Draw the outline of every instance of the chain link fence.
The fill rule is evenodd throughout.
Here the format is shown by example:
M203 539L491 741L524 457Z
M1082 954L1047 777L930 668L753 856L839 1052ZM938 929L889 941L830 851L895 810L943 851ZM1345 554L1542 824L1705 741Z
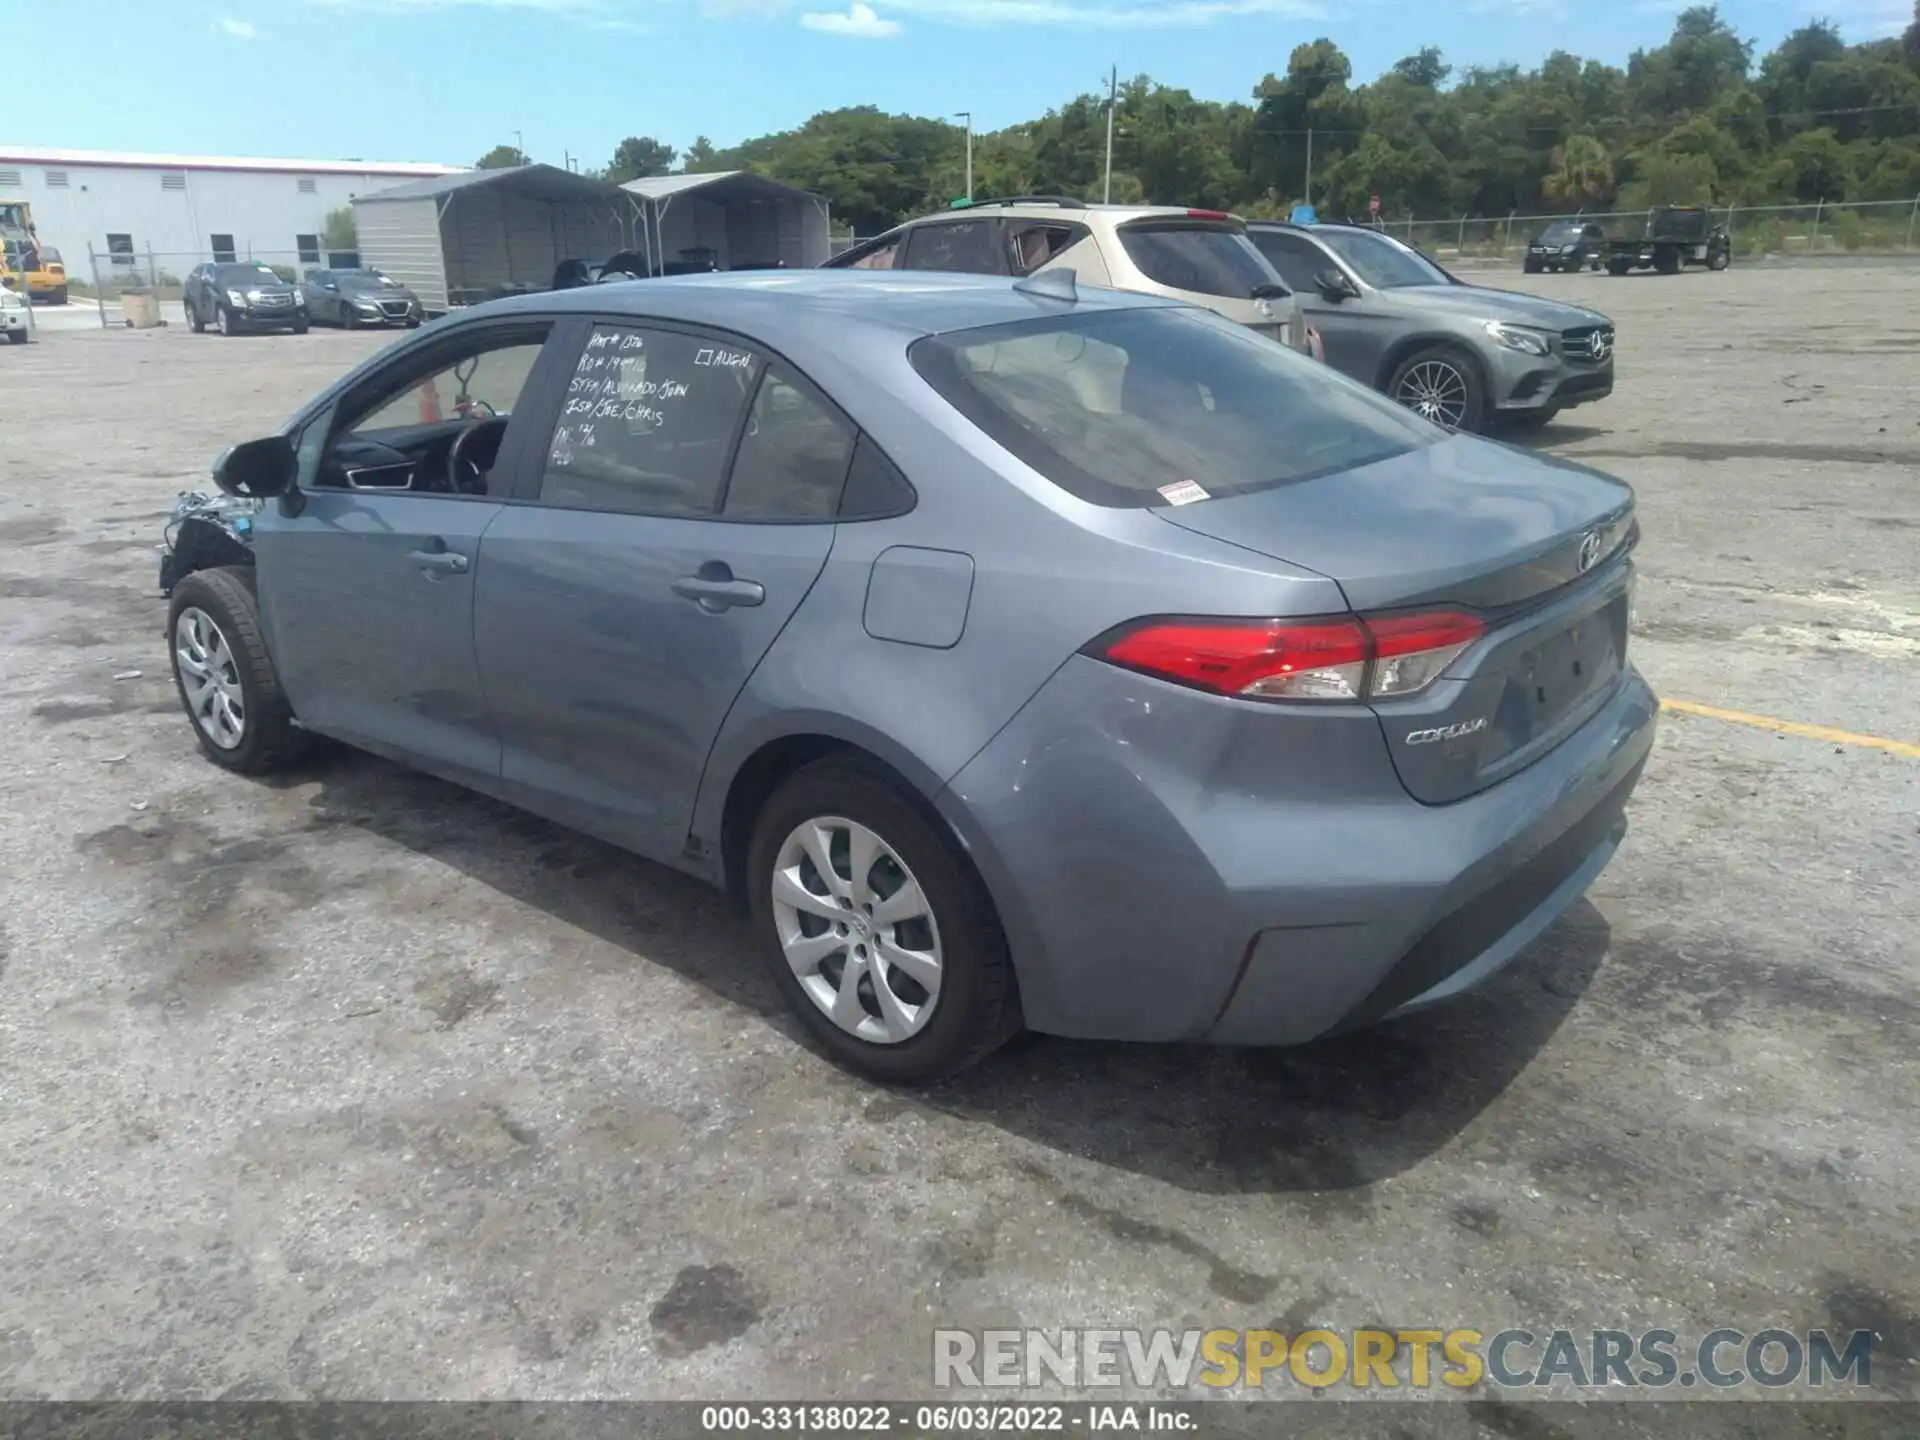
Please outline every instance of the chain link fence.
M186 277L198 266L209 263L264 264L280 279L299 284L310 270L335 264L348 269L359 257L321 251L272 251L241 249L203 252L168 252L126 247L103 251L89 245L85 268L69 263L70 302L77 305L92 304L99 310L102 326L117 327L130 322L125 301L130 297L153 297L162 322L180 324L185 320L184 295Z
M1736 259L1841 255L1896 255L1920 253L1920 196L1911 201L1868 202L1790 206L1714 207L1713 221L1727 229ZM1444 259L1517 262L1529 241L1549 224L1570 219L1599 225L1612 238L1636 238L1644 233L1648 210L1514 215L1496 217L1466 216L1447 219L1385 219L1379 227Z

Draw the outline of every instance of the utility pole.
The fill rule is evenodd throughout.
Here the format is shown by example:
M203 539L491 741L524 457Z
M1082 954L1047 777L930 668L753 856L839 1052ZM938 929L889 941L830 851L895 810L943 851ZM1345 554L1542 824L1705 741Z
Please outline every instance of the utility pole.
M526 160L524 149L522 132L516 129L513 133L515 134L515 149L516 153L520 158L520 163L524 164Z
M1110 90L1107 119L1103 195L1103 203L1111 203L1111 183L1114 128L1117 102L1117 66L1113 66L1110 75Z
M1308 207L1312 206L1311 193L1312 167L1314 130L1310 127L1306 130L1306 170L1304 192L1304 202Z
M963 118L966 126L966 148L964 198L971 201L973 186L973 142L971 112L955 112L955 118Z

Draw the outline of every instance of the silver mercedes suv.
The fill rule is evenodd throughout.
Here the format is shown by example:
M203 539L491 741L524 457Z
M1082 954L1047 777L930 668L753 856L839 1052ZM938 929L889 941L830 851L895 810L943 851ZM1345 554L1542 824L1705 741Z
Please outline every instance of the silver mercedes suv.
M1472 431L1543 425L1564 409L1602 399L1613 390L1615 327L1607 316L1561 301L1463 283L1418 250L1378 230L1356 225L1255 222L1248 224L1248 236L1297 294L1309 325L1318 332L1327 363L1450 429Z
M1308 354L1319 354L1298 297L1249 240L1247 223L1227 212L1166 206L1093 204L1061 196L1025 196L974 202L904 224L829 260L829 267L922 270L1020 276L1056 269L1072 270L1078 282L1104 288L1159 295L1206 308Z

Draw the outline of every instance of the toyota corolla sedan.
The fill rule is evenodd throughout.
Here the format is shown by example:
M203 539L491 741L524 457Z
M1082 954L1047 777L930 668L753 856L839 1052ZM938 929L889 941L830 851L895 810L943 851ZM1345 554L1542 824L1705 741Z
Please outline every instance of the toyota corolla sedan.
M1274 342L1191 305L1035 279L796 270L540 293L479 307L393 345L311 401L280 432L229 449L214 467L224 498L184 502L168 535L169 649L181 699L205 755L241 773L286 764L309 732L332 736L519 805L725 887L751 912L753 946L818 1041L841 1062L887 1082L930 1082L980 1060L1021 1028L1074 1036L1284 1045L1423 1007L1485 981L1574 903L1614 853L1653 736L1656 702L1626 656L1637 525L1630 488L1602 474L1449 432Z

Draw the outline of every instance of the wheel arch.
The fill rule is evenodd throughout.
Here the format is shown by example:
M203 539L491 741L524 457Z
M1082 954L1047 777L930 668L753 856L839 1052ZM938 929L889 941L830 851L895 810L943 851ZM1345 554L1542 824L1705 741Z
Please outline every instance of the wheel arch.
M1447 348L1463 356L1471 366L1490 410L1492 402L1491 387L1487 369L1472 342L1455 333L1447 331L1426 331L1399 340L1388 350L1376 375L1373 388L1385 395L1395 373L1410 356L1424 349Z
M244 568L251 575L255 562L254 552L223 527L207 519L191 517L181 522L175 533L171 554L172 564L169 569L167 592L189 575L204 570L227 567Z

